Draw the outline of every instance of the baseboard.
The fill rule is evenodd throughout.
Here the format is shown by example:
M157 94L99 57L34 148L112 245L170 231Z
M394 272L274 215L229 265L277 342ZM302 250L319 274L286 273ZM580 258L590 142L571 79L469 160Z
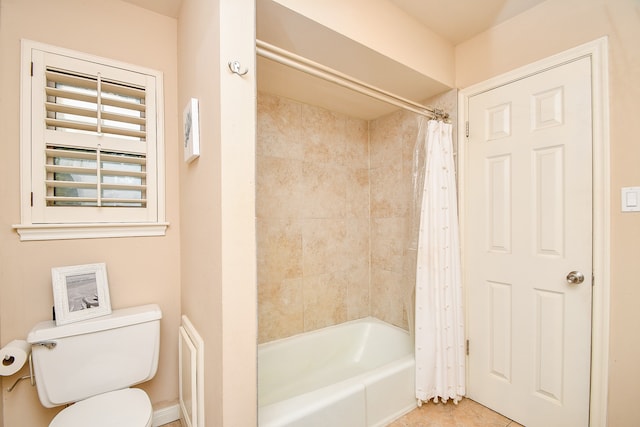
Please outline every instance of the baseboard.
M179 420L181 415L180 412L180 408L178 404L170 406L156 410L153 413L152 427L157 427Z

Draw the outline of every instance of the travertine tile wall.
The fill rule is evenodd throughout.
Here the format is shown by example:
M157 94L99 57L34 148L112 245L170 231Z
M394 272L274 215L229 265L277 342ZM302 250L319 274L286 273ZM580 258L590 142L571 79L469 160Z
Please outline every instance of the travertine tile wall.
M414 273L415 254L408 249L412 204L412 158L418 130L418 115L400 111L369 122L264 93L258 93L257 188L259 341L264 342L370 315L408 329ZM456 95L453 91L428 103L454 111Z
M369 226L368 123L316 107L261 93L258 97L257 186L259 341L264 342L370 315L369 314Z
M411 297L410 277L415 277L409 265L408 246L412 190L412 159L418 131L418 115L405 111L400 111L370 122L370 183L371 199L370 210L371 232L371 315L392 324L407 328L408 315L406 309Z
M419 224L419 214L420 206L414 203L413 179L414 167L414 155L421 117L411 112L401 110L369 122L370 158L370 212L371 230L370 299L371 315L394 325L409 329L409 324L413 322L413 314L416 261L415 244L410 243L417 241L417 228L413 224ZM453 124L457 123L457 90L452 90L423 101L423 105L428 105L447 111ZM454 124L453 135L454 150L457 151L457 133Z
M419 224L419 206L414 202L413 179L413 157L418 135L420 116L403 110L369 121L370 159L370 214L371 230L370 299L371 315L394 325L409 329L409 324L413 322L413 314L416 261L415 244L410 243L417 240L417 228L413 224ZM428 105L447 111L450 115L451 122L455 124L457 115L457 90L452 90L423 101L423 105ZM454 125L453 140L456 152L457 137Z

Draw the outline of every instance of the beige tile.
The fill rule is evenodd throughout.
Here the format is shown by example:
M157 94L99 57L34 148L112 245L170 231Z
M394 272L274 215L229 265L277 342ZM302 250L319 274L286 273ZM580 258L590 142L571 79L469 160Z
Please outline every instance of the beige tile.
M405 222L404 218L398 217L390 218L372 218L371 223L371 262L372 268L391 271L398 273L403 272L403 255L405 248Z
M347 292L347 284L346 277L340 272L335 273L329 273L312 276L306 276L303 280L304 308L304 328L305 332L341 323L347 321L347 306L346 302Z
M318 107L302 104L302 116L301 134L304 156L304 160L308 162L324 164L330 164L336 166L344 164L345 139L344 135L346 116Z
M475 426L504 427L510 424L511 420L498 413L494 412L474 401L469 399L463 399L458 405L458 409L456 412L456 420L459 426L466 426L464 425Z
M303 247L303 277L309 277L332 272L341 271L345 261L345 247L344 243L347 236L347 224L346 220L327 219L308 219L300 221L302 225Z
M370 214L369 210L370 202L370 192L369 169L346 169L346 186L345 190L346 206L346 217L351 218L369 218Z
M401 133L402 143L402 157L403 167L406 169L411 170L413 165L413 157L416 146L419 127L418 127L419 119L408 117L403 120L405 124Z
M403 192L402 199L407 210L406 215L406 219L413 219L415 214L419 214L420 211L421 196L423 192L422 183L423 181L420 182L420 188L414 188L414 182L419 176L417 170L415 179L411 163L403 163L402 172L402 182L405 183L399 190ZM414 217L419 220L419 215Z
M344 240L341 242L342 258L335 266L341 270L350 270L362 267L368 267L370 260L370 225L368 219L353 218L345 220L346 226L346 234Z
M423 405L391 423L389 427L500 427L513 426L512 421L505 417L469 399L464 399L456 405L450 401L446 404L429 402L423 404Z
M402 274L400 273L371 268L371 315L392 324L407 329L404 311L405 300L408 301L408 297L410 290L408 286L403 286Z
M407 212L406 200L407 188L410 188L410 183L403 182L403 176L402 169L400 164L392 164L370 169L370 210L372 218L401 217L405 216Z
M258 275L261 279L269 282L302 277L303 269L302 227L299 220L295 219L267 218L257 218L257 263Z
M417 250L412 248L405 248L403 256L403 268L404 276L405 280L409 283L416 284L417 254Z
M303 278L296 279L287 279L275 282L262 282L259 278L258 289L258 342L262 343L304 332Z
M403 328L407 321L404 306L406 279L413 276L402 239L406 238L408 228L405 224L409 214L412 153L417 131L415 115L400 112L369 122L260 92L258 96L258 163L257 167L258 265L260 286L266 290L260 294L269 308L260 310L262 323L274 325L262 338L298 330L299 318L292 313L302 313L305 329L333 323L340 318L353 319L373 314ZM283 297L291 288L282 281L301 277L310 283L315 280L324 285L311 287L302 284L301 307L287 306L280 310L273 305L279 300L267 291ZM281 324L290 317L295 326L289 329ZM332 309L328 301L333 297L337 298ZM265 219L281 221L261 222ZM372 224L371 215L378 223ZM298 240L298 230L303 238Z
M345 134L344 159L344 165L348 167L365 169L369 169L369 142L368 123L364 120L347 117L345 120Z
M369 214L368 123L319 108L260 93L258 103L258 125L259 143L257 169L258 261L260 322L267 330L259 332L262 341L299 331L300 315L306 314L308 329L335 323L341 319L356 318L369 314L368 264L369 260ZM324 286L307 288L307 300L292 298L285 307L276 307L284 295L291 295L285 280L304 277L311 283L321 277L338 277L331 280L323 280ZM332 308L328 302L338 295L340 299ZM290 328L284 325L287 318L294 322ZM289 144L292 152L286 151Z
M302 184L303 170L303 162L298 160L259 156L257 164L256 189L256 213L259 218L299 218L303 207L303 188Z
M291 100L260 92L257 99L257 142L256 151L258 155L303 160L303 147L301 135L302 125L302 104Z
M377 168L391 164L402 164L402 139L401 139L403 124L403 116L398 113L393 113L373 121L369 124L370 134L369 138L370 144L370 168Z
M347 173L345 169L331 165L316 163L304 162L302 172L302 193L303 201L300 214L302 218L344 218L346 215L346 195Z
M361 267L350 270L346 272L347 286L347 320L353 320L369 316L370 314L370 294L369 271L368 264Z

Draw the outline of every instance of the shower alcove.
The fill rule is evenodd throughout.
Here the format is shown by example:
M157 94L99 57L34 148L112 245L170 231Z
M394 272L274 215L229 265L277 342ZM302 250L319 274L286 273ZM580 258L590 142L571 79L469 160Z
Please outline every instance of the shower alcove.
M408 330L410 291L415 277L410 247L413 151L418 129L418 114L308 74L258 54L256 215L257 219L258 293L258 342L263 343L369 316ZM257 37L259 41L293 53L401 98L443 109L455 120L456 93L451 87L320 23L300 12L284 6L285 1L259 0L257 4ZM429 46L425 46L422 55L429 55Z

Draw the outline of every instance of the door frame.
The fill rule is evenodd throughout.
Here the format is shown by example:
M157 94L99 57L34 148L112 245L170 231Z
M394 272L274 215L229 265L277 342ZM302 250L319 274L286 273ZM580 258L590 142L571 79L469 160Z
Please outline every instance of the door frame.
M584 57L591 57L592 79L593 185L593 268L590 403L590 427L606 427L607 421L610 304L610 168L608 67L608 40L606 36L568 50L460 90L458 97L458 133L460 142L457 150L459 214L462 220L466 216L465 193L466 144L467 140L468 103L471 97L507 84ZM465 221L460 221L461 246L465 246ZM463 275L463 286L465 297L465 307L469 307L467 284ZM465 260L463 256L462 263L464 272Z

